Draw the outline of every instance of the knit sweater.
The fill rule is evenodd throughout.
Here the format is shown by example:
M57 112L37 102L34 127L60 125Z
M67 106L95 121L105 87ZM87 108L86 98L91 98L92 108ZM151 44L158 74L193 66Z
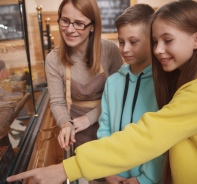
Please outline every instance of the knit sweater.
M54 117L58 125L61 126L67 121L71 120L70 114L67 109L65 96L66 80L66 69L64 65L58 60L59 47L57 47L48 54L46 58L45 68L46 72L48 87L50 99L50 107ZM102 39L101 62L101 64L104 70L105 76L107 77L115 72L119 69L122 64L122 59L117 46L114 42L107 40ZM99 74L95 73L92 73L90 69L86 65L84 60L76 59L74 64L71 68L71 78L75 80L79 83L83 85L90 81L94 77ZM90 111L86 114L91 124L93 124L98 121L99 116L101 111L99 105ZM76 58L73 54L71 59ZM72 90L71 93L72 96Z
M74 180L81 177L84 177L89 180L115 174L129 169L146 162L160 155L169 150L170 162L173 181L173 184L196 184L197 180L196 167L197 169L197 87L197 80L193 80L180 87L174 95L172 100L160 110L156 112L151 112L145 113L139 121L135 124L130 124L126 126L124 130L113 134L109 137L105 137L99 140L89 142L79 147L75 151L76 155L68 159L63 161L65 171L70 181Z

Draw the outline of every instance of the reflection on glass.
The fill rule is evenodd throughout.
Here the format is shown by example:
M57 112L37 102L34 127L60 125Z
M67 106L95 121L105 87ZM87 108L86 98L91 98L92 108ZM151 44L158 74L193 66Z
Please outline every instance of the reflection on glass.
M43 91L42 83L46 83L41 47L41 43L39 37L39 28L37 19L35 19L31 22L27 22L29 26L28 27L30 34L30 42L28 46L30 47L30 57L31 63L27 61L27 52L24 40L22 26L22 20L21 18L18 4L9 4L5 0L6 4L2 4L0 0L0 169L0 184L4 184L6 178L16 161L26 135L27 131L34 119L35 113L35 108L37 109L39 105L40 97L42 97ZM28 21L32 20L29 14ZM32 75L29 74L30 69L31 67ZM36 99L34 104L32 99ZM33 87L32 85L31 80L33 81ZM32 89L34 89L32 93Z
M18 39L22 39L23 36L21 26L21 22L20 15L18 9L18 4L9 4L7 5L0 5L0 18L1 16L0 23L0 40L7 40Z

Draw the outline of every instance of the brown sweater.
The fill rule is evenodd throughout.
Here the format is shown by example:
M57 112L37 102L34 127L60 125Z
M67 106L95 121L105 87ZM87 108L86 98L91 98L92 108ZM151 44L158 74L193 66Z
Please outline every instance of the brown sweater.
M54 117L58 125L61 126L67 121L71 120L70 114L67 110L65 95L66 75L66 70L65 66L58 61L58 52L59 48L57 47L48 54L46 58L45 68L46 72L48 87L50 98L50 107ZM119 69L122 64L122 59L120 54L118 48L114 42L107 40L102 39L102 46L101 63L106 77L114 73ZM99 74L92 73L88 67L87 69L85 62L81 57L76 54L72 56L72 60L76 63L71 67L71 78L79 83L83 85L91 81L91 79ZM86 114L91 124L93 124L98 121L99 116L101 111L100 105L93 109L92 109Z

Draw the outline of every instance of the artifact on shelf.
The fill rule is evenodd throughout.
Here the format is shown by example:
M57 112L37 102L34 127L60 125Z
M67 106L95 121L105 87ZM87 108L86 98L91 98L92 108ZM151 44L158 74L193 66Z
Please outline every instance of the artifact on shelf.
M0 102L11 102L19 100L23 97L25 89L26 83L25 76L23 72L21 72L14 74L10 74L9 76L9 73L6 68L4 61L0 60ZM1 104L6 104L4 103L0 103L1 107L3 105Z

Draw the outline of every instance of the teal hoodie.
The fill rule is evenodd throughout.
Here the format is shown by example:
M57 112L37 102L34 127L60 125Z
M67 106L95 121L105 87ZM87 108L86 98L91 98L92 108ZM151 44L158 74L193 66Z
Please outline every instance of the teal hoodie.
M97 133L97 137L100 138L107 136L109 136L113 133L121 130L128 124L132 122L136 123L145 112L153 112L158 110L154 89L154 86L152 76L152 70L151 66L149 66L143 70L143 73L138 83L139 85L139 90L136 89L136 85L140 74L136 76L131 73L130 69L130 65L124 64L117 72L107 78L104 91L102 97L101 105L102 109L101 114L99 120L99 128ZM161 156L139 166L125 172L118 174L120 176L125 178L136 177L140 184L152 184L161 183L161 173L163 161L163 154ZM125 90L126 76L129 72L129 85L127 90ZM123 98L125 91L127 91L125 105L123 105ZM133 101L134 97L136 100L135 106ZM126 161L123 154L123 161L127 162ZM136 97L133 96L136 92Z

